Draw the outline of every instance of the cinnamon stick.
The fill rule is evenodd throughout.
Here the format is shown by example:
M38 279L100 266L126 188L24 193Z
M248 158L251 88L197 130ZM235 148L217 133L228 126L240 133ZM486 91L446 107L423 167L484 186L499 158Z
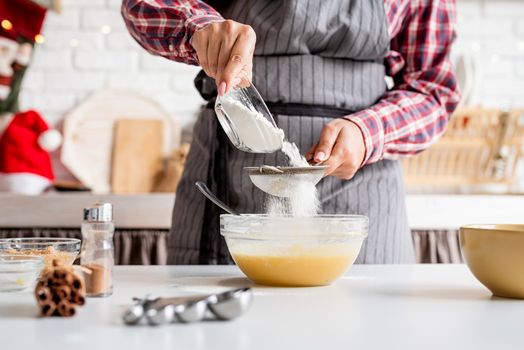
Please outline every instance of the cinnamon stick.
M71 276L73 277L71 280L70 284L73 289L77 291L83 291L85 294L85 284L83 279L77 276Z
M52 299L51 292L49 288L44 286L38 286L35 290L35 294L37 301L40 305L44 305L51 301Z
M66 300L61 300L59 304L58 302L57 308L58 312L60 315L60 316L69 317L74 315L75 314L75 310L73 306Z
M59 262L53 261L52 267L46 268L42 273L40 278L35 287L34 294L40 309L41 316L58 316L69 317L75 315L77 306L85 305L85 284L81 276L76 274L72 267L64 267Z
M77 304L79 306L84 305L85 303L85 298L83 295L78 292L74 290L72 290L71 293L70 300Z
M41 305L41 314L44 316L53 316L53 315L56 310L56 305L54 302L50 301L46 303Z
M55 292L60 298L62 300L66 299L66 300L70 299L71 293L71 287L70 287L67 285L61 285L57 287L56 286Z

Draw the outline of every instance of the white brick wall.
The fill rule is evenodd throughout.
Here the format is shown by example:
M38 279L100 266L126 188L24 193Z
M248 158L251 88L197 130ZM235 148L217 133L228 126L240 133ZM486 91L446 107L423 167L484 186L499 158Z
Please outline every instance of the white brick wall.
M478 62L480 76L477 86L477 92L471 102L475 104L491 107L513 108L524 107L524 1L520 0L457 0L458 24L458 40L455 49L455 53L463 53L473 56Z
M120 0L64 0L64 12L59 15L49 12L44 29L45 43L37 48L34 59L24 82L24 90L21 97L22 108L38 108L52 124L57 123L64 113L96 90L111 87L126 87L139 90L157 99L184 126L190 125L202 100L193 87L192 79L199 69L148 55L128 34L119 13ZM524 107L524 0L458 0L459 37L455 52L464 52L475 56L481 68L481 74L474 102L489 106ZM109 35L101 32L102 26L111 26Z
M99 9L90 9L86 6L81 12L81 23L84 28L93 29L98 29L102 26L106 25L110 25L114 31L125 30L125 28L122 24L123 22L122 18L118 9L111 9L109 10L105 8Z
M21 108L37 108L51 124L57 125L65 113L95 91L105 88L126 88L138 90L156 99L185 127L191 126L202 100L193 87L193 79L199 69L149 55L129 35L120 16L120 0L63 0L64 10L62 14L48 13L44 26L43 34L45 38L44 44L37 46L33 60L25 78L21 99ZM110 34L102 33L102 26L110 26Z

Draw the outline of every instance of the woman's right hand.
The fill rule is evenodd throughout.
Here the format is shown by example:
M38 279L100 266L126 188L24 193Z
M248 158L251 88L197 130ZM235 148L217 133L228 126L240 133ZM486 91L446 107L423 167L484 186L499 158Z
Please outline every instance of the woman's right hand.
M199 30L193 35L191 43L196 52L199 61L206 74L216 80L219 95L224 95L234 86L242 83L247 84L251 81L252 73L252 63L256 40L256 36L254 30L249 26L230 20L225 21L212 23Z

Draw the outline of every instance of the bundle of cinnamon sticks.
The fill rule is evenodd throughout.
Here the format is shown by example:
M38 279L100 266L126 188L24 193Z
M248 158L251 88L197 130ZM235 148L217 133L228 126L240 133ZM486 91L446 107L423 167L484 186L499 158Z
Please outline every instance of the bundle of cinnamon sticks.
M69 317L74 315L76 307L84 305L85 301L85 284L83 278L76 273L72 266L63 266L58 260L54 260L52 267L44 269L39 280L36 285L35 290L35 296L42 316L62 316Z

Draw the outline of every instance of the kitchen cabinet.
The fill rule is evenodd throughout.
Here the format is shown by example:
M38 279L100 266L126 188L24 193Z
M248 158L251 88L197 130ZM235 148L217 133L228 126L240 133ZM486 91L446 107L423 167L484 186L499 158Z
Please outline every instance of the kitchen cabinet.
M276 288L255 286L253 304L246 314L235 320L226 322L212 321L190 324L174 324L157 327L141 326L129 327L122 324L121 316L126 306L130 305L132 297L153 293L152 297L217 292L249 283L235 266L116 266L114 296L102 299L89 299L73 318L36 318L37 309L31 292L0 294L0 326L2 337L2 348L9 349L171 349L209 349L220 350L251 349L449 349L517 349L524 343L521 323L524 312L524 301L496 298L472 276L465 265L356 265L332 286L311 288Z

